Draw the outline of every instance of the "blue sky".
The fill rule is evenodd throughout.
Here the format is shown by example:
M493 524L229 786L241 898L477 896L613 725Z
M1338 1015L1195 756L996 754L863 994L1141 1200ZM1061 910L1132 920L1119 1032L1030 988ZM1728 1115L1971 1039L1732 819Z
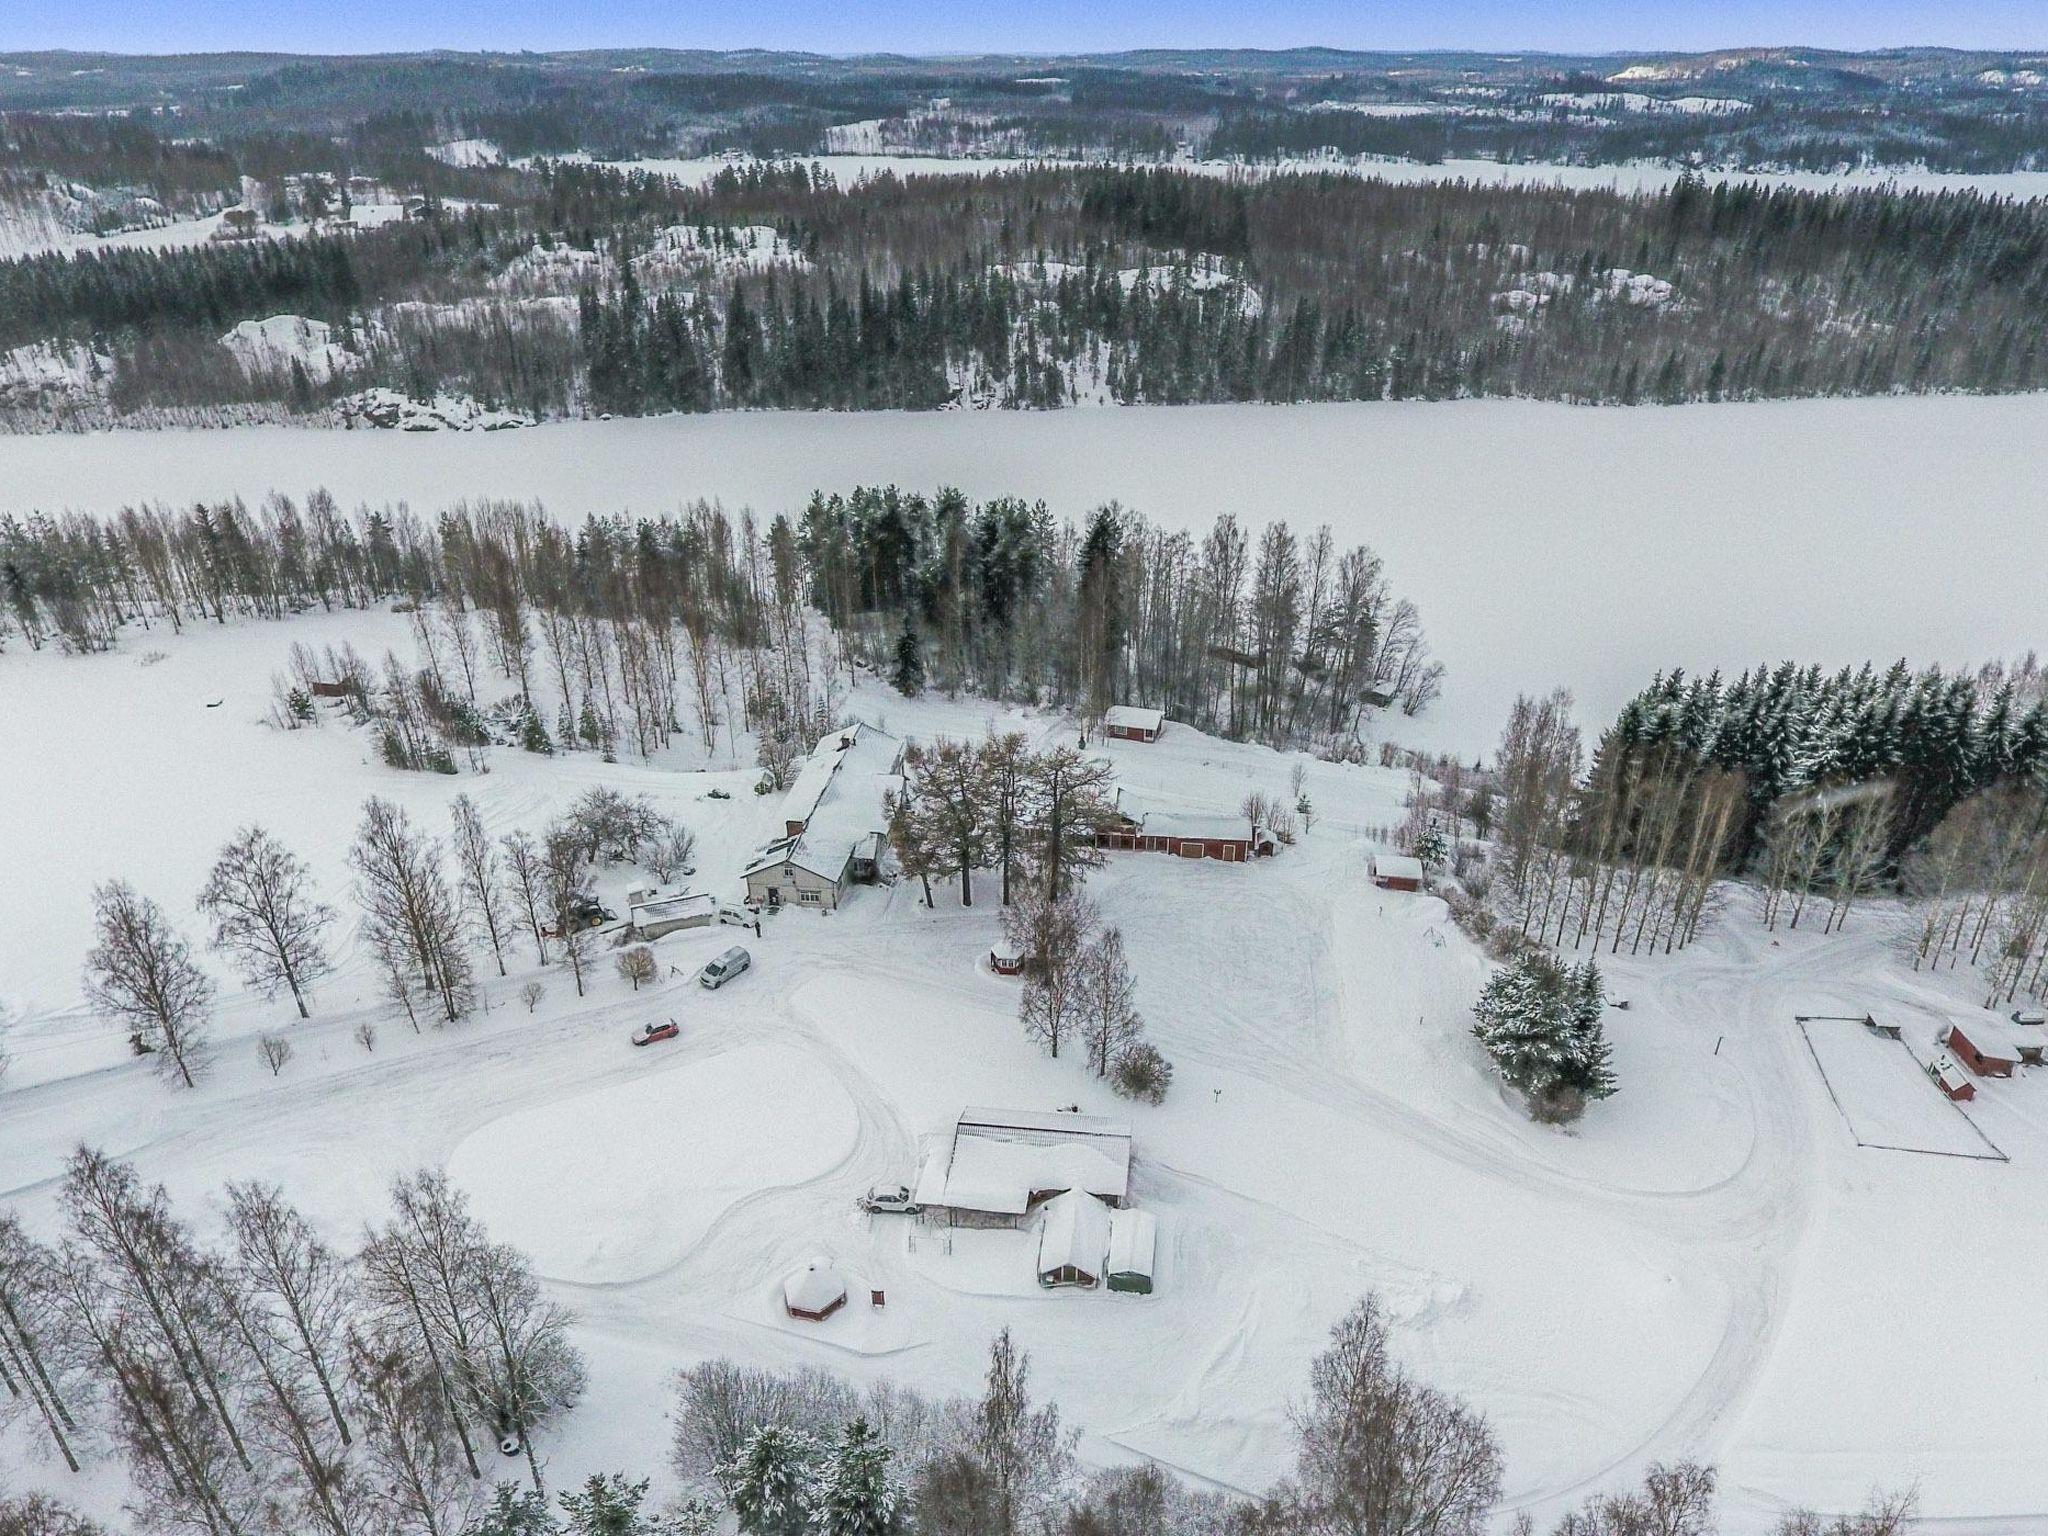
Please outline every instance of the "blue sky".
M1690 49L1759 44L1858 47L1927 42L1972 47L2048 48L2048 0L1595 0L1450 0L1402 4L1336 3L1332 0L1012 0L1005 5L966 0L864 0L833 5L804 0L266 0L0 0L0 50L59 47L130 52L204 51L241 48L354 53L438 47L555 49L616 45L800 48L835 53L880 50L915 53L1092 50L1152 46L1285 46L1311 43L1362 48L1456 47L1490 51Z

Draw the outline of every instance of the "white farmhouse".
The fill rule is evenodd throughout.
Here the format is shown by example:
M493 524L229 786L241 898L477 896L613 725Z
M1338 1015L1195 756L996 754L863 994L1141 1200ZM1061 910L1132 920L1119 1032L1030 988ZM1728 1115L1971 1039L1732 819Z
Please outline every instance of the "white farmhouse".
M886 847L889 797L902 793L903 745L896 737L859 721L826 735L813 749L784 799L784 834L764 847L744 872L748 901L773 908L787 903L828 911L838 907L848 885L877 880Z

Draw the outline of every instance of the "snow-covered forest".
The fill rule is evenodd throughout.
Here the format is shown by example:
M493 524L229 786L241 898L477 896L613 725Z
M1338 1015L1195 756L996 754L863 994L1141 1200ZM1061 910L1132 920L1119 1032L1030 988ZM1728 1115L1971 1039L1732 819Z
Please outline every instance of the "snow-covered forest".
M1441 687L1414 605L1396 597L1377 555L1363 546L1341 551L1327 527L1304 539L1280 521L1253 537L1227 515L1203 541L1157 529L1111 504L1080 526L1057 522L1043 504L858 488L758 526L702 506L678 519L591 519L572 531L517 503L450 507L431 521L402 511L344 514L326 494L191 509L129 508L113 519L0 516L0 581L16 642L92 653L115 645L126 627L267 619L400 597L410 605L427 670L416 687L408 669L308 656L289 683L301 696L322 676L439 735L448 762L484 731L478 711L497 687L511 689L521 739L653 754L691 718L707 752L728 727L778 742L814 736L833 678L815 669L807 612L831 622L843 661L893 670L908 639L921 676L942 690L1065 705L1095 716L1114 703L1148 702L1238 738L1361 753L1367 724L1380 712L1420 713Z
M1223 401L1394 400L1510 396L1622 404L2038 387L2046 367L2036 343L2048 215L2040 204L1917 192L1805 193L1691 179L1645 194L1448 184L1398 185L1339 174L1284 173L1243 181L1170 169L1075 167L842 184L801 164L729 168L698 188L647 172L551 161L526 170L489 170L471 196L416 198L406 217L360 225L328 214L336 194L301 176L276 238L26 255L0 263L0 345L18 350L10 416L18 428L169 419L220 420L222 409L366 421L376 390L424 401L445 394L520 417L778 407L852 409ZM291 330L252 349L245 322Z

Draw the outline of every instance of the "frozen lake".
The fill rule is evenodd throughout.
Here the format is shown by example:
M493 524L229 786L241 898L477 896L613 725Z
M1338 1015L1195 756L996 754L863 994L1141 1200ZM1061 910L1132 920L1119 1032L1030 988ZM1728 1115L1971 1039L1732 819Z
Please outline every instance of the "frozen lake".
M404 501L423 511L466 497L536 497L558 515L671 509L700 495L764 514L800 508L812 490L875 483L1043 498L1069 516L1114 498L1159 523L1202 531L1224 510L1256 527L1277 516L1380 549L1397 590L1415 599L1449 678L1428 722L1392 721L1394 738L1473 751L1491 747L1515 693L1570 685L1592 730L1658 668L1732 669L1761 660L1972 662L2041 645L2048 622L2048 395L1591 409L1525 402L1080 409L1049 413L824 414L750 413L565 423L486 435L248 428L225 431L0 437L0 511L112 510L123 504L328 489L347 505Z

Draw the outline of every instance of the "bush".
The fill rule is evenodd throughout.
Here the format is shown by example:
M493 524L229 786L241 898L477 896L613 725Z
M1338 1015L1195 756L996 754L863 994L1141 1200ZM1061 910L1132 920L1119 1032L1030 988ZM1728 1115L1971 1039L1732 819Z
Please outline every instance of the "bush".
M636 992L643 983L653 980L656 974L656 962L649 947L643 944L624 949L617 957L617 968L621 976L629 981Z
M1173 1066L1150 1042L1141 1042L1126 1049L1115 1060L1110 1075L1110 1086L1119 1096L1156 1105L1161 1104L1167 1095L1173 1076Z

